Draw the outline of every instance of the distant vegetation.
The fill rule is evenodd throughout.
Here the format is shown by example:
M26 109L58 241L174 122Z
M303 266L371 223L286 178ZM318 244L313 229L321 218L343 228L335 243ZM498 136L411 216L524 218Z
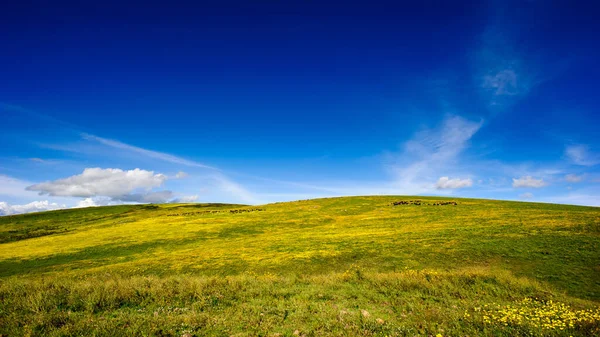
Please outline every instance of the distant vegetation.
M352 197L309 200L254 206L214 204L132 205L68 210L0 217L0 336L11 336L278 336L599 336L600 328L600 208L484 200L423 197Z

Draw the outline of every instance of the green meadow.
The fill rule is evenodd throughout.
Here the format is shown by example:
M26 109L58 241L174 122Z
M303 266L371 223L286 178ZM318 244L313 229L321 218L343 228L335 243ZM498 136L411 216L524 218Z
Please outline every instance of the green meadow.
M373 196L318 199L255 206L216 204L129 205L66 210L0 217L0 336L468 336L600 336L600 208L550 204L430 197Z

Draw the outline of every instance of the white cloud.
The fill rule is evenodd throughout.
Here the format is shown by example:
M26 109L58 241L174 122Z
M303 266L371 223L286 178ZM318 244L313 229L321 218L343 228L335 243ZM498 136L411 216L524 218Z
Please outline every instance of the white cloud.
M570 145L565 150L565 154L574 164L582 166L594 166L600 162L600 155L593 153L589 152L589 147L586 145Z
M81 200L74 206L72 208L96 207L103 206L108 206L124 204L124 202L120 200L116 200L108 197L104 197L100 196L98 197L92 197Z
M0 202L0 215L9 215L26 213L43 211L61 209L66 208L66 205L61 205L56 203L52 203L46 200L42 201L35 201L27 204L21 205L10 205L5 202Z
M456 189L460 188L471 187L473 183L471 179L461 179L457 178L453 179L449 179L448 177L440 177L436 184L436 188L439 189Z
M579 175L579 176L575 174L568 174L565 176L565 180L568 182L573 183L577 183L582 181L583 179L583 175Z
M113 205L125 203L155 203L178 202L193 202L198 199L198 195L186 195L178 197L170 190L153 191L153 189L161 186L169 178L162 174L139 169L130 170L93 168L87 168L81 174L57 180L31 185L26 188L30 191L35 191L42 195L85 198L79 201L74 207L87 207ZM223 177L217 173L209 178L220 189L235 195L237 199L250 203L257 203L256 198L238 185ZM179 176L185 174L181 171Z
M533 177L529 176L524 176L526 177L516 178L512 178L513 182L512 186L516 188L540 188L545 186L548 185L547 182L543 181L543 179L534 179Z
M95 202L94 198L86 198L84 199L79 201L76 206L72 207L74 208L78 208L93 207L100 206Z
M520 198L525 199L529 199L533 198L534 195L532 193L528 192L526 193L524 193L519 196Z
M211 179L210 183L216 192L224 192L230 195L235 200L239 200L242 202L256 204L262 202L255 195L236 182L225 175L223 170L215 167L169 154L137 147L114 140L107 139L92 135L83 133L82 136L85 139L97 142L115 149L131 152L150 158L156 159L174 164L182 165L195 168L207 169L212 170L214 174L207 175ZM238 175L260 180L267 180L269 179L260 177L241 174ZM181 178L188 177L188 174L180 171L175 178ZM278 181L282 184L296 184L292 182Z
M468 147L470 139L481 127L484 122L473 122L458 116L451 116L444 121L439 129L420 132L404 144L404 151L398 156L394 156L395 162L389 167L395 178L393 185L397 193L412 194L431 192L437 188L433 182L443 173L455 171L460 154Z
M178 203L192 203L197 201L198 199L198 195L191 195L189 196L183 196L175 199L171 202Z
M186 172L180 171L175 175L176 180L177 179L182 179L188 177L188 174Z
M10 197L36 197L35 193L29 192L25 190L27 186L31 185L31 182L26 181L0 174L0 195Z
M86 168L81 174L62 179L31 185L26 188L30 191L37 191L41 195L79 197L85 198L102 196L125 201L148 200L153 200L157 202L164 202L170 191L147 193L153 188L161 186L168 178L162 174L156 174L152 171L137 169L126 171L119 169ZM133 192L141 189L147 192L144 194L134 194Z

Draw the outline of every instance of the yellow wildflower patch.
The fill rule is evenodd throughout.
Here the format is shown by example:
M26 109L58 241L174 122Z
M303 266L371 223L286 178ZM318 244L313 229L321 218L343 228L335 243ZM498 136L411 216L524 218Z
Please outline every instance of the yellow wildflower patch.
M494 309L487 309L483 310L483 319L485 324L501 324L507 326L526 326L544 331L551 330L562 330L579 329L600 324L600 308L595 309L579 310L573 308L563 303L555 302L551 300L545 301L529 298L525 299L513 305L499 306Z

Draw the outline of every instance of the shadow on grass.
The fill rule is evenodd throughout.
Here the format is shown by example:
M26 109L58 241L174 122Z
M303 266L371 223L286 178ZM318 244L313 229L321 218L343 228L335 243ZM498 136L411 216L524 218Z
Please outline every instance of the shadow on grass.
M135 244L123 245L125 244L108 244L86 248L79 251L53 255L48 257L28 260L21 260L13 259L0 261L0 277L4 277L21 274L40 274L56 270L59 271L91 268L96 267L106 266L133 260L136 255L146 253L159 248L167 248L174 245L184 245L194 242L200 242L206 240L202 233L182 240L159 240Z

